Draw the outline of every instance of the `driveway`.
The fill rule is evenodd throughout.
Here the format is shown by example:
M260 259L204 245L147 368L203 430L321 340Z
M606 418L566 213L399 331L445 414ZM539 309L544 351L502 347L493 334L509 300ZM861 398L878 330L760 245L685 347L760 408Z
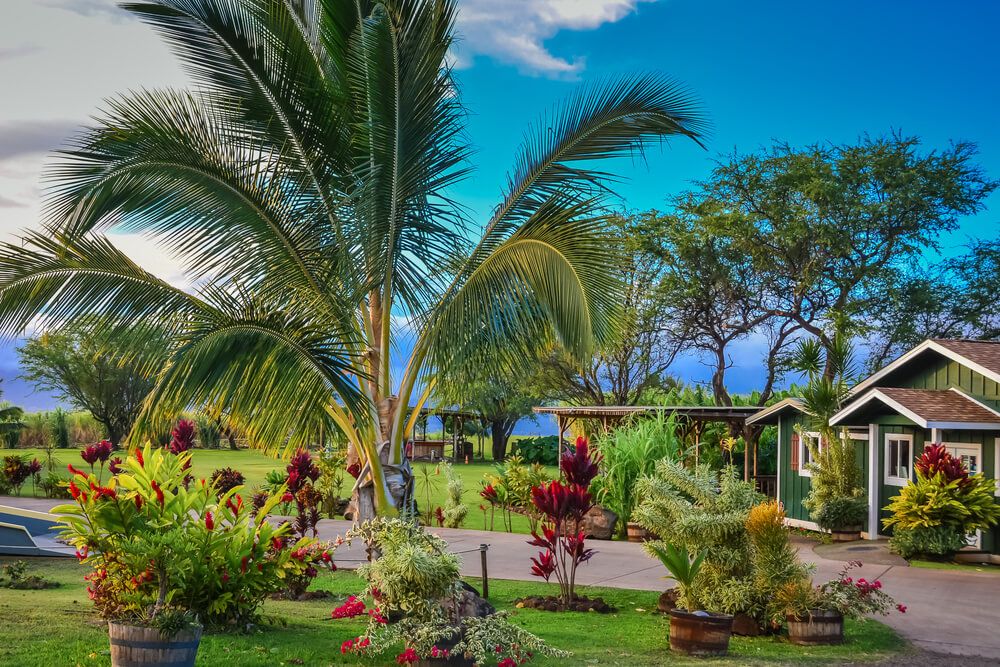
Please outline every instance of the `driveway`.
M882 580L886 591L908 607L905 614L894 613L883 620L920 648L937 653L979 656L1000 662L1000 573L936 570L909 567L885 552L884 546L866 542L855 543L853 551L817 546L816 542L796 537L794 541L802 560L816 565L815 580L822 581L835 578L847 560L860 559L864 564L853 576ZM487 558L489 578L531 580L529 559L538 550L527 544L525 535L464 529L435 528L434 532L446 540L455 552L462 554L462 573L473 578L481 576L480 544L488 545ZM592 543L598 554L578 571L577 580L580 584L659 591L668 587L665 570L660 563L648 557L639 545L625 542L596 542ZM0 504L43 512L62 502L43 499L0 497ZM366 559L363 544L338 549L336 561L348 569ZM346 521L322 520L319 527L321 538L331 540L343 534L352 524Z

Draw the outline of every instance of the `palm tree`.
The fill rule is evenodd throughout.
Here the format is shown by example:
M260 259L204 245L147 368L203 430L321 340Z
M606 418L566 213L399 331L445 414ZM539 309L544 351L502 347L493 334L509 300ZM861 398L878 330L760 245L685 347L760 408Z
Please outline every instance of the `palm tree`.
M618 286L612 273L616 252L606 208L610 174L595 167L597 160L633 153L671 134L698 139L703 120L687 92L661 75L632 76L583 89L533 127L521 147L499 204L483 227L475 230L449 193L469 171L464 112L448 61L456 11L456 0L157 0L123 5L159 31L195 79L194 91L139 91L117 98L51 170L44 230L0 249L0 333L16 334L36 318L45 326L95 316L105 343L129 356L146 328L169 330L172 345L132 437L149 435L185 406L202 405L225 413L263 447L287 451L332 425L342 430L365 466L363 515L394 512L410 478L401 447L414 413L407 406L425 401L435 372L472 365L506 368L543 342L557 341L581 360L614 331ZM183 264L191 287L181 289L138 267L103 235L111 229L148 233ZM402 372L394 374L390 355L411 350Z

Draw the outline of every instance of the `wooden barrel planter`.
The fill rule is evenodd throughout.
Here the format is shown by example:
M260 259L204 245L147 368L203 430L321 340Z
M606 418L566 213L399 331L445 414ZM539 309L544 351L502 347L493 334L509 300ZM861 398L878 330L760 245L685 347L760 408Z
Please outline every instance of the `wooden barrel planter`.
M832 541L837 543L857 541L861 538L861 527L853 527L835 530L831 530L831 535Z
M808 616L804 617L789 615L786 618L789 639L791 643L799 645L818 645L839 644L843 642L843 617L840 612L824 610L812 610Z
M113 667L132 667L149 666L194 667L202 630L200 626L187 630L183 630L172 637L164 637L159 630L155 628L127 625L109 621L109 631L111 662Z
M627 542L634 542L638 543L647 541L648 537L647 531L640 524L632 522L627 522Z
M721 656L727 654L732 630L733 619L731 615L711 613L704 615L673 609L670 613L670 632L669 637L670 649L675 652L696 656Z

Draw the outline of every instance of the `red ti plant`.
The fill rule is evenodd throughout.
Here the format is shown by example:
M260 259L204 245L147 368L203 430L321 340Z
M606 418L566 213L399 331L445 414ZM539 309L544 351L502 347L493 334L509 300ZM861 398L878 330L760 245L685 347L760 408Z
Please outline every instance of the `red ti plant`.
M322 494L314 488L314 484L320 475L320 471L307 450L301 449L295 453L286 469L288 475L286 484L288 491L296 503L297 517L293 527L300 537L306 537L310 532L314 538L317 534L317 525L320 518L319 506L322 501Z
M969 484L969 472L960 458L951 455L943 444L938 443L927 445L922 454L915 462L915 469L920 476L926 479L933 478L936 474L941 473L945 482L949 483L953 481L959 480L959 486L964 487Z
M171 453L176 456L193 449L195 442L195 425L193 421L180 418L171 433L171 440L168 446ZM194 477L190 474L186 474L183 483L186 489ZM184 471L190 470L191 464L189 457L185 464Z
M99 481L102 480L105 463L109 460L114 448L113 444L107 440L103 440L97 443L89 445L80 452L82 459L90 465L92 473L96 463L100 463L100 472L98 476Z
M599 454L590 454L588 441L582 437L577 439L575 451L562 453L559 466L566 481L558 480L532 488L532 503L543 516L540 535L535 531L531 532L534 539L528 543L543 549L537 557L532 558L532 574L548 581L554 573L560 586L560 602L566 608L575 598L575 574L579 564L588 561L596 552L586 547L584 533L581 529L583 518L594 505L589 489L590 483L598 473Z

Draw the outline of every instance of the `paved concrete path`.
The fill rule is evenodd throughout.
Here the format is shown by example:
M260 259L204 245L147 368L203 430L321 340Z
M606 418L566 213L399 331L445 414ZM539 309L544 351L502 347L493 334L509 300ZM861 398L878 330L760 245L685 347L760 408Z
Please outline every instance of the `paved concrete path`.
M883 620L920 648L940 653L980 656L1000 662L1000 574L925 569L896 564L882 552L871 550L873 543L860 542L850 551L827 549L829 558L815 551L816 542L796 537L795 544L803 561L814 564L817 582L835 578L847 560L857 559L865 563L853 576L881 580L886 590L909 609L905 614L894 613ZM481 576L479 544L488 544L488 577L497 579L534 580L529 573L529 559L538 549L527 545L526 535L463 529L433 528L433 532L445 539L456 553L462 553L462 574L474 577ZM592 543L598 554L578 570L577 581L582 584L659 591L669 587L663 565L647 556L639 544L596 541ZM46 512L61 500L0 497L0 504ZM343 546L337 553L337 563L349 569L365 558L364 546L356 543L349 548ZM321 538L332 540L346 532L352 524L346 521L322 520L319 529ZM887 563L865 562L866 554Z

